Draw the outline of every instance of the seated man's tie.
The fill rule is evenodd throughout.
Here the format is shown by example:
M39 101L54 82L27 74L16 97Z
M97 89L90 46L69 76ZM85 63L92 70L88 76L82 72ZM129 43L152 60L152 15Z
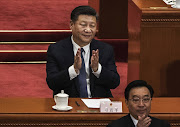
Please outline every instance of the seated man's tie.
M81 52L82 64L80 71L80 73L78 77L79 81L80 91L80 97L84 98L88 97L87 88L86 76L85 65L84 59L82 53L85 52L83 48L81 48Z

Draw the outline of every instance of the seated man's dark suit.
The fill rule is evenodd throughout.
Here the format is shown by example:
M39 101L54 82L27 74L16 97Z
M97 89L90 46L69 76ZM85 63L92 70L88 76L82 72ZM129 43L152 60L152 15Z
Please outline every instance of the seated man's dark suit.
M48 49L47 56L47 63L46 67L47 75L47 83L50 89L52 89L54 93L53 92L54 95L58 93L62 90L66 91L64 92L70 95L68 96L71 97L79 97L79 87L77 81L77 77L71 80L69 76L68 69L74 62L74 56L73 47L71 39L71 37L70 37L66 39L55 43L56 44L51 44ZM99 79L93 74L91 68L89 69L90 73L90 89L92 97L112 97L112 95L110 89L114 89L118 86L120 82L120 78L117 72L117 71L114 58L114 53L113 48L109 45L105 43L93 39L91 43L90 44L90 59L92 55L92 50L100 49L99 50L99 63L101 64L102 68Z
M112 121L107 127L135 127L135 126L130 116L130 114L127 115L117 120ZM150 116L151 120L152 119L151 123L149 127L170 127L170 125L165 121L155 118Z

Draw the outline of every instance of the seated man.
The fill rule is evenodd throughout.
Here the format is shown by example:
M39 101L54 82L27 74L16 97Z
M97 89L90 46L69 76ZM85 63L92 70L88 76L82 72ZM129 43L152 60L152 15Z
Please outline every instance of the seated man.
M120 82L120 78L116 68L114 57L114 52L112 46L94 39L96 33L97 27L97 15L95 10L89 6L79 6L74 9L71 14L70 28L72 31L72 36L60 41L50 45L48 49L47 56L47 64L46 68L47 74L47 83L50 89L52 89L54 95L58 93L63 90L71 97L82 97L86 98L97 97L112 97L110 89L114 89L118 86Z
M151 107L151 102L154 92L153 88L144 81L142 80L136 80L130 83L129 83L125 90L124 94L125 96L125 101L127 106L129 110L129 114L117 120L111 122L107 127L170 127L170 125L165 121L149 116L150 111Z

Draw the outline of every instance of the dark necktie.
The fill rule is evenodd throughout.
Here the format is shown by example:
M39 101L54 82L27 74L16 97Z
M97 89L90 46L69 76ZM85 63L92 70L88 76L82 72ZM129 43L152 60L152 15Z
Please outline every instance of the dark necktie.
M87 90L86 74L85 68L85 64L84 59L82 54L84 51L83 47L82 49L81 47L81 51L82 65L80 71L80 73L78 77L79 81L80 89L80 97L84 98L88 97Z

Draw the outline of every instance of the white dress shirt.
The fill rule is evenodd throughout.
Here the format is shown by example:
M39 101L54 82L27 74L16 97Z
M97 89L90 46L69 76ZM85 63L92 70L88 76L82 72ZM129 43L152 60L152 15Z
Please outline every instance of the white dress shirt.
M136 127L137 127L138 120L136 119L130 114L130 116L135 126Z
M90 85L90 75L89 68L90 52L90 43L87 45L83 47L81 47L74 42L73 37L72 35L71 38L73 46L74 56L76 55L78 48L83 48L85 52L83 52L83 55L85 64L86 74L87 90L88 94L88 98L89 98L93 97L91 96ZM74 65L73 65L71 66L70 66L68 70L70 78L70 80L71 80L78 76L79 74L76 73L74 67ZM101 71L102 67L100 63L98 65L98 70L95 72L92 71L93 74L98 78L99 78Z

